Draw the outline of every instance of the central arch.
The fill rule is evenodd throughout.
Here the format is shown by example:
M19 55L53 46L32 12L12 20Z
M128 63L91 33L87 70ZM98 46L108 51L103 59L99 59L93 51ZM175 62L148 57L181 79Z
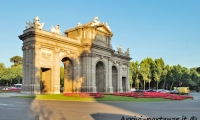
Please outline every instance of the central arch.
M64 65L64 88L63 92L73 92L74 85L73 74L74 70L73 72L73 65L71 60L67 57L66 57L62 59L62 61Z
M105 70L104 63L100 61L96 64L96 84L97 92L105 92Z

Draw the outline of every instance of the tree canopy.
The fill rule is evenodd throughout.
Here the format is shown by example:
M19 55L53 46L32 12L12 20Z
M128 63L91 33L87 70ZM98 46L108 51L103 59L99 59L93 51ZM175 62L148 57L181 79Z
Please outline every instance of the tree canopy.
M139 61L133 62L135 61L130 62L130 82L131 86L135 86L135 88L146 89L145 87L147 87L146 83L149 83L149 88L164 89L173 89L173 87L177 87L182 86L189 87L192 89L198 88L200 85L200 67L192 68L189 69L178 64L179 65L172 65L174 66L166 65L163 59L161 58L153 60L150 58L146 58L139 63L138 62ZM139 67L135 67L136 62L138 64L139 64ZM139 85L135 84L133 83L139 83ZM136 75L137 72L137 78L135 77Z

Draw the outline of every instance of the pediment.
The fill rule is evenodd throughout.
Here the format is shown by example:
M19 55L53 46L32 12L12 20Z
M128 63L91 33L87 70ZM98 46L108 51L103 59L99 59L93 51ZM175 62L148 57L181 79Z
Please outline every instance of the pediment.
M101 25L103 26L98 27L97 30L102 32L106 34L112 34L112 33L105 25Z

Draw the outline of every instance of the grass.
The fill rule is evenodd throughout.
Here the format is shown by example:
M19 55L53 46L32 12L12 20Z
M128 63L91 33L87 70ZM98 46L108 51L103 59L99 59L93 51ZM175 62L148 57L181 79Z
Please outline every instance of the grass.
M63 94L44 94L44 95L28 96L16 96L14 97L21 98L34 98L38 100L56 100L73 101L86 101L90 102L99 101L100 103L100 101L104 102L102 101L113 102L151 102L168 101L173 101L171 100L160 98L138 98L130 97L118 96L108 95L104 95L104 97L102 98L84 98L72 96L63 96Z

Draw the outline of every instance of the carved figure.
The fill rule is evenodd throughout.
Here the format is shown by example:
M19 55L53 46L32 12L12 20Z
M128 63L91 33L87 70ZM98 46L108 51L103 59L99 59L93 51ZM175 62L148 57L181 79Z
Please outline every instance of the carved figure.
M34 28L42 30L41 29L43 28L44 24L45 23L40 23L39 21L39 17L37 15L36 17L33 21L33 23L29 21L25 23L29 26L26 26L26 29L34 27Z
M126 71L126 66L122 66L123 71Z
M105 24L108 29L111 30L110 27L109 28L107 21Z
M129 55L129 49L128 47L126 51L124 51L125 55Z
M36 28L41 30L43 27L44 23L40 23L39 21L39 17L37 15L36 18L35 18L33 23L35 27Z
M56 25L55 29L52 25L51 30L51 32L56 34L61 35L60 26L61 25Z
M98 21L98 16L94 17L94 19L91 25L92 26L99 25L100 23L100 21Z
M81 26L81 23L79 22L78 21L77 26Z
M122 53L123 50L121 45L120 44L117 48L118 52L121 53Z

